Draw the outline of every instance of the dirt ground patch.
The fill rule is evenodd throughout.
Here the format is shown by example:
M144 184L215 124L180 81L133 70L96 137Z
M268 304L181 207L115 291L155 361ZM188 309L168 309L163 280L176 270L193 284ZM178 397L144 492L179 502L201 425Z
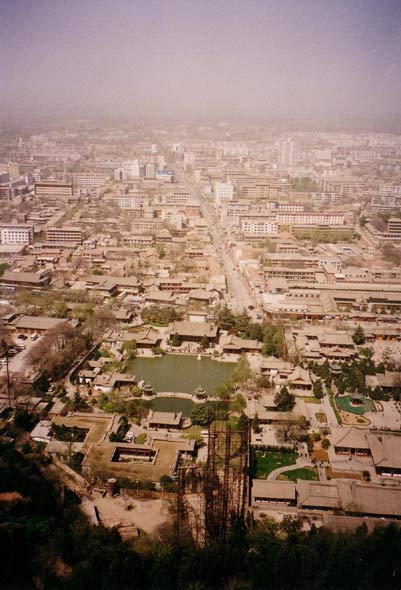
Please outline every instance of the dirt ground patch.
M170 513L171 502L162 499L150 500L138 500L131 497L123 498L121 495L114 498L107 496L103 498L100 496L92 501L98 511L100 519L105 526L121 528L131 526L133 526L149 534L153 533L160 525L172 520L171 511Z
M351 479L362 480L363 478L362 474L358 472L345 471L343 472L339 471L335 471L330 467L326 467L326 474L327 478L334 479Z
M327 451L321 448L315 448L313 452L311 454L311 459L314 459L319 462L324 462L328 461L328 455Z

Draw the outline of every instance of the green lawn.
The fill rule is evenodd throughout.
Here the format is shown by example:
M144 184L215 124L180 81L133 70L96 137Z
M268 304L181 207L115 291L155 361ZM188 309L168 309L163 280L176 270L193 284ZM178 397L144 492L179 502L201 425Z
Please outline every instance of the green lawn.
M283 476L287 479L296 483L297 479L318 481L319 479L318 472L316 468L312 468L304 467L306 468L301 468L287 471L281 474Z
M343 396L335 398L335 402L338 408L345 411L358 415L362 415L368 412L374 411L375 409L374 403L368 398L363 398L361 405L356 406L352 406L350 403L351 399L350 396Z
M330 404L332 407L338 423L341 424L342 422L336 404L332 395L329 396Z
M294 451L284 452L260 451L256 451L256 459L257 463L256 474L256 478L265 480L266 476L277 468L289 465L294 465L296 462L297 455Z
M182 437L185 438L191 438L195 439L199 442L202 442L203 440L201 433L202 430L207 430L207 428L203 428L200 426L196 426L194 425L190 427L182 430Z
M138 444L144 444L147 438L147 433L140 433L135 439L135 443Z

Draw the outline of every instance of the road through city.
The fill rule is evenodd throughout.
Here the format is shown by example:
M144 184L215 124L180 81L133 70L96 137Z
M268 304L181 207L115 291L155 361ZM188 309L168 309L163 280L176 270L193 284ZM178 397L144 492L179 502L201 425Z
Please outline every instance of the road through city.
M198 200L202 215L208 225L208 229L216 252L217 258L221 264L226 278L230 306L233 311L240 312L246 310L253 315L249 310L256 307L256 302L249 289L231 253L228 243L218 219L211 213L211 204L207 203L199 194L199 187L191 185L188 188L192 196Z

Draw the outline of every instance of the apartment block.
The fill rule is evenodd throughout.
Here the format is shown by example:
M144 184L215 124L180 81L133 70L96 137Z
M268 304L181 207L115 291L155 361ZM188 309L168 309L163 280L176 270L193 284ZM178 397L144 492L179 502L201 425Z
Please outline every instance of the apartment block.
M241 226L241 230L244 236L265 236L274 234L277 235L279 231L279 227L274 217L269 219L246 219L242 221Z
M33 226L29 225L17 224L12 224L8 225L0 225L0 240L2 244L9 245L14 245L31 244L33 241Z
M154 237L152 235L148 235L122 234L122 240L123 244L127 246L133 246L148 247L153 245L155 241Z
M107 183L110 178L110 174L100 173L80 173L72 175L74 179L74 183L77 187L84 188L97 188L102 186Z
M400 235L401 233L401 218L394 217L389 219L387 225L387 229L388 233L390 233Z
M187 202L190 196L189 192L184 190L175 190L177 191L167 193L165 197L165 201L167 204L176 205L185 205Z
M233 196L233 184L230 182L219 182L214 183L214 190L215 198L217 203L221 203L223 201L228 201L232 200Z
M143 201L143 196L140 194L130 194L128 195L118 195L114 197L114 201L116 205L123 209L140 209L142 205Z
M310 225L321 224L331 226L344 226L344 214L324 213L276 213L276 219L278 224L299 225Z
M73 196L73 188L72 184L68 183L51 182L44 181L42 182L35 183L35 189L34 187L35 196L39 197L52 198L57 198L68 199Z
M83 231L81 229L73 227L52 227L47 229L46 234L46 238L48 242L53 243L61 243L73 245L82 245L84 237Z

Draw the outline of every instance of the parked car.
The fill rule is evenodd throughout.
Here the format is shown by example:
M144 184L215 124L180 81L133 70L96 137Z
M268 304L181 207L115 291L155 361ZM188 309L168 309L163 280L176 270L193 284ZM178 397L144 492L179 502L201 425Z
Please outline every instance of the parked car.
M29 338L25 335L21 334L22 335L18 335L17 337L19 340L23 340L24 341L28 339Z

